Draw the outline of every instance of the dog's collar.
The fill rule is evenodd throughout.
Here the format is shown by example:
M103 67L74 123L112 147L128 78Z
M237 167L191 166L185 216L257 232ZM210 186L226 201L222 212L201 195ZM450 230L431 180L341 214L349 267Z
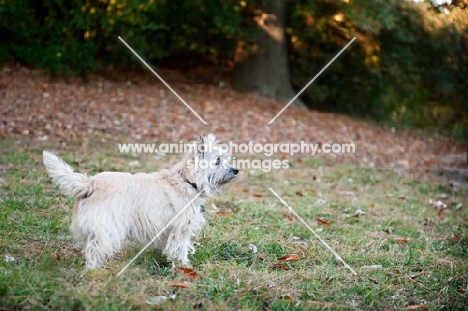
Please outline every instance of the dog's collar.
M190 185L198 192L198 188L196 183L193 183L189 181L181 171L179 171L180 176L184 179L184 181Z
M197 183L193 183L189 181L186 179L184 180L190 185L198 192L198 188L196 184Z

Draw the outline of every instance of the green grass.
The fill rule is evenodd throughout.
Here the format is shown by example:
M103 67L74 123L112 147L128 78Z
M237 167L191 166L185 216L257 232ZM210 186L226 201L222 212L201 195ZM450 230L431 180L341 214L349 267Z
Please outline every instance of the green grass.
M425 305L430 309L456 310L466 308L468 301L468 189L449 189L443 185L423 183L389 171L371 168L359 169L351 165L328 167L319 159L296 161L293 169L269 172L244 170L219 198L206 203L207 225L197 238L197 252L191 256L193 267L200 277L191 281L175 271L159 252L149 250L143 253L121 277L115 276L140 249L140 245L128 244L119 258L108 263L104 269L85 272L83 257L74 247L68 230L73 200L62 195L46 175L41 162L42 149L54 150L52 145L31 145L24 147L4 140L0 145L0 173L5 183L0 188L0 310L21 309L44 310L138 310L142 309L187 310L306 310L338 309L357 310L404 309L411 305ZM84 146L62 146L58 153L79 171L93 174L105 170L148 171L167 166L178 160L176 156L159 157L120 155L114 145L96 144ZM270 186L359 273L354 277L269 191ZM448 203L451 197L464 205L459 211L451 205L442 217L428 204L428 200L439 198ZM176 294L176 298L154 307L146 303L147 297ZM301 260L278 266L278 257L291 253L300 254ZM191 289L175 288L170 285L178 280L191 283ZM129 168L128 163L136 159L140 161L142 168ZM328 228L318 224L317 217L329 223ZM251 243L259 249L254 256L249 247ZM216 214L215 208L229 213L224 215ZM366 213L356 217L356 209L360 209ZM6 262L5 256L14 257L14 262ZM381 264L379 269L361 268Z

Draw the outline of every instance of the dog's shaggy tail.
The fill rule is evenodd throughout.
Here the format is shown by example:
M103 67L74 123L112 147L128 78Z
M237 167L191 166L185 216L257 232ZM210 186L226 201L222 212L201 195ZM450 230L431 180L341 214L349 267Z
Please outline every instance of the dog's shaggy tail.
M43 162L49 175L53 180L60 188L63 193L76 198L81 197L88 197L92 192L92 188L90 183L90 179L86 175L74 172L72 168L66 163L55 155L47 151L43 151Z

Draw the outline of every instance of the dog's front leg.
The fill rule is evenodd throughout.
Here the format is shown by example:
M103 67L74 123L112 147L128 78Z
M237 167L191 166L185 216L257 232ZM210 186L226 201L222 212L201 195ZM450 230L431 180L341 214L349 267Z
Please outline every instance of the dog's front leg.
M186 228L173 231L169 234L165 248L163 252L167 256L169 260L177 260L180 266L185 266L190 264L188 257L189 252L193 253L195 250L190 240L190 231Z

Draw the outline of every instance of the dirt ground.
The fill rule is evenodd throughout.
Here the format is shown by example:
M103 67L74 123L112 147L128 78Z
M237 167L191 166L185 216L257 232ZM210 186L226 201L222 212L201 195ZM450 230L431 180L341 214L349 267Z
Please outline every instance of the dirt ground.
M219 86L193 83L181 73L165 70L157 71L185 101L209 124L204 125L171 91L150 73L114 73L105 77L92 75L87 83L77 78L65 79L61 78L51 79L38 71L16 66L0 68L0 109L1 113L0 132L2 139L10 138L21 141L41 141L45 140L80 143L87 141L103 141L151 143L158 142L174 142L194 140L201 133L214 132L221 141L271 143L355 143L356 153L343 155L323 154L317 155L327 164L346 162L355 164L359 167L372 167L395 170L423 179L435 179L440 182L454 182L468 186L467 146L440 135L378 127L368 122L337 114L324 113L291 107L285 110L271 125L266 124L287 104L234 91L227 85ZM298 155L298 161L305 159L308 155Z

